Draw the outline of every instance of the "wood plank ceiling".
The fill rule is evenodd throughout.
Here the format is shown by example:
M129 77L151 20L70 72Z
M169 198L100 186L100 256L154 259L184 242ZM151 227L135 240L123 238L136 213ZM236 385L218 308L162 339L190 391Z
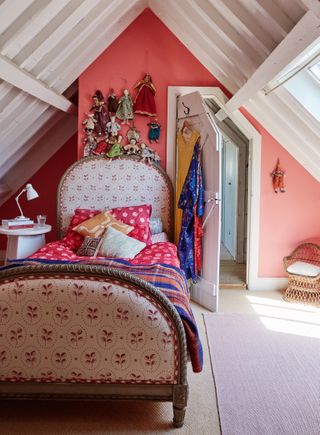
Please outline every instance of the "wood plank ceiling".
M68 0L0 0L0 203L25 181L77 130L76 107L69 100L75 87L71 86L79 76L145 8L149 7L190 50L226 87L230 92L235 93L244 86L273 51L288 35L309 9L319 17L319 2L314 0ZM286 93L283 89L267 101L260 93L249 94L244 102L257 118L270 126L282 110L285 123L293 123L292 105L286 99ZM318 126L314 126L310 134L319 137L320 133Z

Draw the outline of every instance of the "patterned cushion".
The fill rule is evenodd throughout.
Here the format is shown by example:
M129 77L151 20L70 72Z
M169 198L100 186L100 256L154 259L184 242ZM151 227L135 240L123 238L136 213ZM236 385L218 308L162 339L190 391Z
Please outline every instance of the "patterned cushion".
M134 226L134 230L129 233L129 236L136 239L146 243L148 246L151 245L150 219L152 209L152 205L141 205L139 206L133 206L127 207L115 208L110 211L115 218L120 220L126 224Z
M110 225L107 229L98 246L98 256L108 257L123 258L133 259L137 255L146 247L145 243L128 236L117 230Z
M76 254L78 256L86 256L95 257L98 246L101 239L98 237L92 237L86 236L82 244L78 250Z
M75 252L79 249L83 241L83 236L75 231L73 231L73 227L88 219L102 212L100 210L82 209L79 208L75 210L68 228L67 233L63 240L63 244Z
M135 228L126 224L116 219L116 218L106 211L105 211L81 223L73 228L74 231L76 231L83 236L88 236L96 238L101 237L107 227L111 226L121 232L127 234Z

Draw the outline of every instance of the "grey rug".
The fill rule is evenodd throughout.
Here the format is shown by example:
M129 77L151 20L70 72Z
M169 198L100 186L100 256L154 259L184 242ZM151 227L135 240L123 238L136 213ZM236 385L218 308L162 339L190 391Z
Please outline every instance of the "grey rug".
M216 385L222 435L320 435L320 339L270 331L264 326L257 315L225 314L204 314L214 378Z

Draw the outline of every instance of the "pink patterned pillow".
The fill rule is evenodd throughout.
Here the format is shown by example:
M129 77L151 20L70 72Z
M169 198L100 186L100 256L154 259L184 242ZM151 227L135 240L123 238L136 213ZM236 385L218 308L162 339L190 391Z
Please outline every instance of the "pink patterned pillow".
M116 208L110 210L111 214L117 219L120 220L126 224L134 226L134 229L127 235L143 242L147 245L151 245L150 217L152 210L152 205L142 205L140 206L135 206Z
M72 230L72 228L102 212L100 210L82 209L79 208L75 210L74 214L71 219L66 235L63 240L63 244L68 247L74 251L78 250L82 244L84 237L77 232Z

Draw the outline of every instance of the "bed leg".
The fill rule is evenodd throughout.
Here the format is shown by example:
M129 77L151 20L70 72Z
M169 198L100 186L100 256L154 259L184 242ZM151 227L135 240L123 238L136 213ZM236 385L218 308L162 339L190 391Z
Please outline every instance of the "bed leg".
M186 385L174 385L173 388L173 421L174 427L182 427L184 423L184 420L187 403L188 393L188 386Z

